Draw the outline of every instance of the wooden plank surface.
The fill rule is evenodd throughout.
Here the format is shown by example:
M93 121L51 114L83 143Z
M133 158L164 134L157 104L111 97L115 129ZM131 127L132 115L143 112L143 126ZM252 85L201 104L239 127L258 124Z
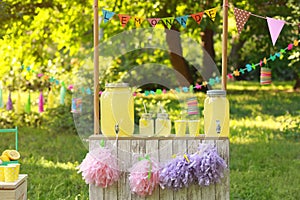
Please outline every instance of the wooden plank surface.
M175 154L179 156L182 156L187 153L187 141L185 140L173 140L173 154ZM173 192L174 198L174 200L186 200L187 198L187 188L183 187L185 188L179 189L181 190L175 191Z
M171 159L172 151L172 141L166 140L160 140L159 143L159 150L158 155L159 153L159 159L162 165L164 165ZM173 191L171 191L167 189L161 189L160 187L159 195L159 199L164 200L173 200Z
M203 134L202 134L198 136L191 136L187 135L183 137L179 137L172 134L169 136L156 136L144 137L137 134L137 135L132 136L128 137L124 136L120 137L119 135L118 140L226 140L229 138L227 137L208 137ZM108 140L116 140L116 137L108 137L101 135L91 135L89 138L89 140L103 140L101 139Z
M215 188L215 184L211 185L210 185L202 188L202 198L206 200L213 200L217 199L214 197L216 197L215 192L216 192ZM202 143L206 144L215 145L215 141L213 140L204 140Z
M0 182L0 190L11 190L15 189L25 181L27 180L28 175L26 174L20 174L18 180L13 182Z
M130 200L131 199L131 195L128 177L129 172L128 171L131 166L131 141L127 140L122 140L124 141L118 141L118 155L119 159L118 159L120 170L121 168L122 174L122 175L119 181L118 182L118 193L117 195L119 200L126 199Z
M150 156L150 160L151 159L158 163L159 159L158 150L158 140L147 140L146 143L146 154ZM152 195L146 198L148 200L155 200L159 199L159 184L153 192Z
M216 142L218 153L225 161L227 165L228 169L228 170L226 170L224 174L224 178L221 179L221 183L217 184L216 185L216 198L217 200L230 199L229 190L230 192L229 182L229 140L226 140L222 141L218 140Z
M193 199L202 200L202 188L197 184L190 186L187 190L187 199ZM191 154L196 153L198 149L199 143L201 143L201 140L188 140L187 143L188 149L188 153Z
M131 147L132 157L131 162L132 160L132 165L133 165L137 162L139 157L144 157L146 152L146 140L132 140L131 143ZM131 200L143 200L146 198L142 197L141 197L135 194L131 194Z
M105 140L109 148L113 149L113 153L118 156L118 161L120 168L124 171L119 181L115 185L105 189L103 189L90 185L90 199L101 200L121 200L125 199L138 200L152 200L156 199L163 200L181 200L185 199L194 200L218 200L229 199L229 169L224 178L220 184L212 185L208 187L201 187L197 185L182 189L176 192L169 189L162 190L159 186L150 197L140 197L131 193L128 181L128 170L138 159L138 157L142 157L148 155L153 159L157 159L161 165L165 164L172 159L173 154L183 155L185 153L191 154L197 151L198 145L200 142L208 144L212 144L217 146L217 150L221 157L225 159L226 162L229 166L229 140L222 138L218 140L199 137L195 138L184 137L180 139L171 137L169 140L165 138L162 139L158 138L147 139L133 138L121 139L116 142L115 138L111 140ZM91 150L100 146L100 141L104 138L97 135L96 137L90 137L90 150Z

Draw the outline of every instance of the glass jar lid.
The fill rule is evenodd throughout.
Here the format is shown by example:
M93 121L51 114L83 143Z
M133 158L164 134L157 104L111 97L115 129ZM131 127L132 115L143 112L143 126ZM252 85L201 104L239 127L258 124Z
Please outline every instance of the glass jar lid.
M143 113L141 117L141 118L148 119L152 119L152 115L149 113Z
M168 114L166 113L157 113L157 118L164 119L168 119Z
M127 83L108 83L104 86L107 88L124 88L129 87L129 84Z
M226 90L208 90L207 93L207 95L211 97L216 96L221 96L225 97L226 95Z

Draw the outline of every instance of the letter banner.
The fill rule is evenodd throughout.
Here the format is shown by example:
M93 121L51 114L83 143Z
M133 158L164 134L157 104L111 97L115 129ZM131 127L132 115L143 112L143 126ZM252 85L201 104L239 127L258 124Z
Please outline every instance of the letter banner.
M218 8L219 7L214 7L216 8L212 8L204 11L210 18L214 23L216 15Z
M116 14L114 12L108 11L104 9L102 9L104 19L104 23L106 23Z
M191 17L199 24L200 24L203 16L204 12L198 12L200 13L192 14L191 13Z
M175 19L174 17L169 17L167 18L163 18L161 19L165 25L165 27L166 25L169 30L171 28L173 23Z
M129 15L123 14L118 14L120 21L121 24L123 28L124 28L130 19L131 17Z
M188 20L189 15L184 15L186 16L181 16L176 18L176 19L179 23L179 24L185 28L186 28L187 18Z

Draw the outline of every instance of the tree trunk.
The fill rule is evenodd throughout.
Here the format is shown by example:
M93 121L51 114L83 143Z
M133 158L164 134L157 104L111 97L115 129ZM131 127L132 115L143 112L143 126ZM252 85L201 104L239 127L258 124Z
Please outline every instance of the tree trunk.
M204 48L214 61L215 57L214 43L213 39L214 31L212 29L206 28L202 34L201 35L202 44Z
M177 75L180 87L181 86L188 86L193 83L193 79L189 69L188 63L186 61L183 57L182 50L180 34L180 32L175 31L171 31L167 29L166 30L166 40L169 47L170 55L170 60L173 67L179 74Z
M300 90L300 76L299 78L298 74L296 74L296 79L295 77L296 81L295 84L293 88L295 91Z

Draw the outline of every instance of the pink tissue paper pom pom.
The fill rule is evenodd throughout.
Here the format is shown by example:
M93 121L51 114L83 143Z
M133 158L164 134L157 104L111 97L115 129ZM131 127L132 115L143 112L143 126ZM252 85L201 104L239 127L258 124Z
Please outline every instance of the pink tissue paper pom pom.
M89 184L94 184L99 187L105 188L112 185L115 182L119 180L120 175L120 171L118 167L117 160L115 157L108 148L97 148L87 154L85 158L82 162L78 167L78 173L82 172L82 176L86 183Z
M129 178L129 182L132 193L134 193L142 197L149 195L153 194L152 193L158 185L159 181L159 167L157 163L149 159L144 159L134 164L130 170Z

